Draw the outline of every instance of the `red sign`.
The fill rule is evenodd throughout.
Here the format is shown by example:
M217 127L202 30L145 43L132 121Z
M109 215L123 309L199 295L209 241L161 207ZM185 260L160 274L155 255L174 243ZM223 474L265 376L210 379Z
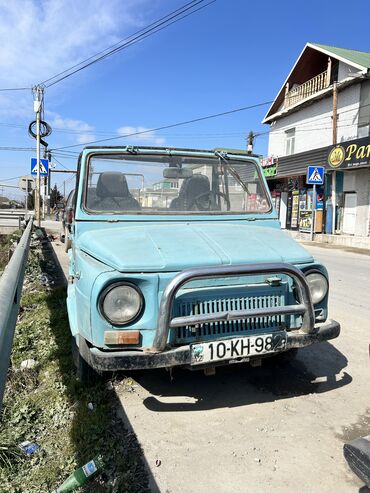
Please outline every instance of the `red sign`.
M261 166L264 167L268 167L273 165L274 163L274 158L273 156L269 156L265 158L262 158L261 161Z

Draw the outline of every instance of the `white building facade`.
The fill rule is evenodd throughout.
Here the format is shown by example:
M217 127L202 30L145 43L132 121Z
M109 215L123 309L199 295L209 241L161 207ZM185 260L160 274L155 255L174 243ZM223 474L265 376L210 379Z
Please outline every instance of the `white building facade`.
M369 236L370 196L370 53L344 49L308 43L303 50L262 122L270 124L268 155L273 158L274 167L267 175L271 191L280 216L282 227L304 231L309 229L312 218L312 210L316 210L316 233L338 233L360 236ZM325 185L319 191L319 200L313 204L312 188L306 185L306 170L309 165L326 167ZM343 157L342 163L332 157L339 154Z

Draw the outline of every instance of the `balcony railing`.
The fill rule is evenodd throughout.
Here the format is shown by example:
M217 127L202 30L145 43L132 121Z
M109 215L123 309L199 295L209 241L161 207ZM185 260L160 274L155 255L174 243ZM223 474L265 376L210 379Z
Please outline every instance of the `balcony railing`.
M329 70L324 71L313 78L300 85L289 90L289 85L287 85L285 96L284 104L284 108L288 108L306 99L324 89L330 86L330 74Z

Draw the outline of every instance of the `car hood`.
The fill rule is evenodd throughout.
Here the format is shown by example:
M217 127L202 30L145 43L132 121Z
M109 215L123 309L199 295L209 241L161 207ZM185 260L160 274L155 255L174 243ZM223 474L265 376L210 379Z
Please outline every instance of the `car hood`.
M286 233L277 228L255 225L249 222L237 223L187 223L145 224L137 226L123 225L116 225L82 233L76 246L98 260L120 272L145 272L178 271L193 267L237 264L283 262L296 264L313 262L313 257Z

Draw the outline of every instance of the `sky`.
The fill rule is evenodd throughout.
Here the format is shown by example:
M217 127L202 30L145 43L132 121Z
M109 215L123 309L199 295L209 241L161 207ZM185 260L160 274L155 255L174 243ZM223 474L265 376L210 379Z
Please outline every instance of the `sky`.
M216 0L205 8L132 46L46 89L45 94L44 118L54 130L47 140L50 148L78 145L69 150L78 153L86 142L164 126L273 100L306 43L313 42L370 52L370 0L353 0L350 5L345 0L315 0L297 5L287 0L261 0L257 2L242 0ZM0 0L0 88L21 87L29 88L115 43L186 3L186 0L64 0ZM245 148L248 131L263 132L255 141L255 152L266 156L268 143L268 126L260 124L270 105L265 105L205 121L112 141L120 145L147 145L185 147L205 149L218 147ZM32 91L28 89L24 91L0 92L0 183L17 184L19 177L30 173L30 158L36 156L34 151L5 151L2 147L35 147L35 140L28 135L28 124L35 119ZM57 170L76 169L76 156L67 157L59 155L54 163ZM62 189L62 182L66 180L66 191L72 187L72 174L53 174L53 179ZM2 194L12 197L17 195L16 189L8 189Z

